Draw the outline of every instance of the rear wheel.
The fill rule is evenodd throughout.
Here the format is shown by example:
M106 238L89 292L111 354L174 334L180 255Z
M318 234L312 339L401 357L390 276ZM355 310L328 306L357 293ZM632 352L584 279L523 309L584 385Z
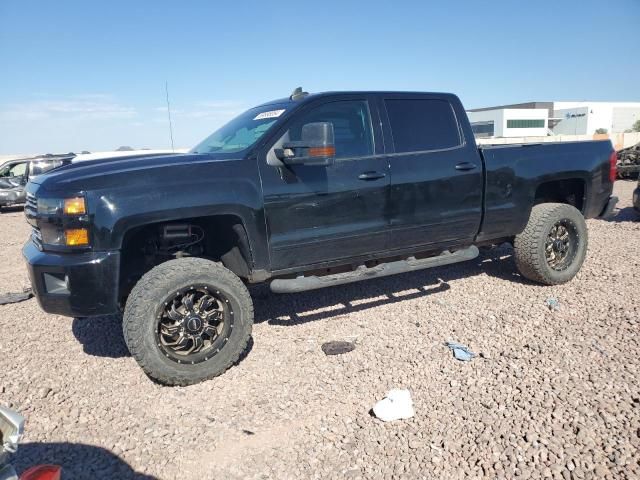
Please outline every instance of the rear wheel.
M523 276L536 282L548 285L554 285L567 282L573 278L580 269L585 259L588 241L587 227L583 216L575 207L566 204L550 203L535 205L531 213L528 224L523 232L516 236L514 244L516 264L518 269Z
M236 362L245 349L251 334L253 319L253 308L250 296L243 282L233 273L221 265L207 260L196 258L184 258L166 262L156 267L143 276L133 289L126 304L123 322L124 337L129 350L147 374L161 383L171 385L186 385L196 383L219 375Z

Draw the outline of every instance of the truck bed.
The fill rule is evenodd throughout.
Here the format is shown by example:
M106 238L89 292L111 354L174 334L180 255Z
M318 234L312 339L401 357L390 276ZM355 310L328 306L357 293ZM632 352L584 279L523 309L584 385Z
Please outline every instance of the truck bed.
M609 163L613 148L609 140L592 141L496 145L478 147L485 169L485 193L482 224L477 240L483 241L495 238L504 237L505 233L515 235L524 229L536 196L542 193L545 184L562 182L566 180L566 189L577 188L580 182L581 194L576 200L576 205L588 219L600 215L611 193L612 184L609 178Z

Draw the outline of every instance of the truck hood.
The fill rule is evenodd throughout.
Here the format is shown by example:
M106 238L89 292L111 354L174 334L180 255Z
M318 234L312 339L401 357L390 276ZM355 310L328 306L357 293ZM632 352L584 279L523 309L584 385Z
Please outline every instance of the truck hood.
M164 179L163 183L170 184L179 172L195 164L223 161L231 158L224 155L177 153L178 154L161 154L153 153L143 154L139 153L135 155L119 156L75 161L30 179L30 183L38 185L43 189L49 191L78 192L107 187L114 188L126 185L135 178L139 181L142 178L160 177Z
M40 184L44 182L55 173L64 172L91 165L97 165L128 160L135 160L168 155L176 155L173 151L138 151L116 152L102 152L87 154L81 154L64 159L62 166L55 167L48 171L35 175L33 173L30 179L31 183ZM45 162L50 159L45 158L39 161ZM38 159L33 162L38 162Z
M75 155L71 162L74 163L99 160L107 160L129 158L134 158L174 154L179 153L187 153L188 149L165 150L163 149L154 149L152 150L141 150L119 151L96 152L90 153L83 153Z

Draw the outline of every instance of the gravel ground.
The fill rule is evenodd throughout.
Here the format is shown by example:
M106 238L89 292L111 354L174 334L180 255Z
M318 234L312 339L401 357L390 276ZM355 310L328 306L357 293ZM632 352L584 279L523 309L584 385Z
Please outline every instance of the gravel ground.
M616 182L621 209L612 221L589 220L590 244L587 261L575 280L566 285L542 288L517 276L509 247L489 252L473 262L308 293L283 296L255 292L256 322L250 354L220 378L187 388L165 388L150 381L127 353L117 319L72 319L43 313L34 300L0 307L0 403L17 408L27 416L27 433L16 460L19 471L36 462L62 463L68 478L274 478L590 478L605 479L640 478L640 348L638 341L640 310L640 218L630 207L633 182ZM28 281L19 251L28 230L20 211L1 214L0 292L19 291ZM385 424L369 415L370 408L392 388L409 388L417 411L413 419ZM483 354L469 363L456 362L443 343L451 338ZM355 351L327 358L319 347L327 340L355 340ZM559 300L559 310L551 311L545 304L550 296Z

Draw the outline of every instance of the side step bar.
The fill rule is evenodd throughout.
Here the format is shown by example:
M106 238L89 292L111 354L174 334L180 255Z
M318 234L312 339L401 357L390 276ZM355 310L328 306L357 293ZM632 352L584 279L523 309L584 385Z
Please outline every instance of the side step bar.
M274 279L269 286L274 293L292 293L351 283L363 280L388 276L401 273L446 265L474 259L480 254L476 245L453 252L447 251L439 255L422 259L410 257L405 260L401 260L380 264L370 268L361 265L353 271L323 276L302 276L292 279Z

